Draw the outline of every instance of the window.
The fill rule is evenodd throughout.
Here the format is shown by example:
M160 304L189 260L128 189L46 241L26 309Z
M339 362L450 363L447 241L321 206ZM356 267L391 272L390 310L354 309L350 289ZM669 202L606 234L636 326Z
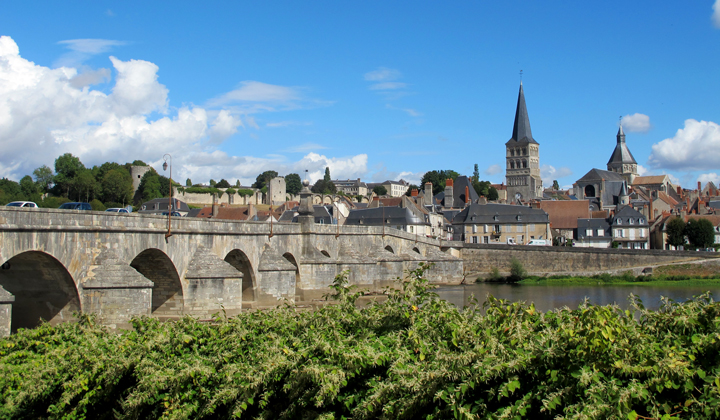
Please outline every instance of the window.
M500 225L494 225L494 230L496 233L500 233Z
M640 218L638 223L640 224L644 224L644 222L645 224L644 219Z
M617 220L616 218L616 224L618 225L622 225L622 220L618 218Z
M483 239L483 241L485 244L489 244L489 238L488 236L484 236Z
M516 225L516 232L523 232L523 226L521 225Z
M410 226L409 229L410 227L410 233L414 233L414 226Z
M604 230L602 229L597 229L597 236L604 236Z
M640 236L641 238L645 238L646 234L645 229L641 228L642 229L639 229Z
M472 243L478 244L476 243L478 243L478 237L476 236L472 236Z
M586 229L586 236L588 237L592 237L593 235L593 230L591 229Z
M488 233L488 225L484 225L484 228L483 233Z
M472 233L477 233L477 225L473 225L472 228Z
M522 219L521 215L517 215L516 218L516 220L521 221Z
M629 224L634 224L634 219L632 218L629 219Z

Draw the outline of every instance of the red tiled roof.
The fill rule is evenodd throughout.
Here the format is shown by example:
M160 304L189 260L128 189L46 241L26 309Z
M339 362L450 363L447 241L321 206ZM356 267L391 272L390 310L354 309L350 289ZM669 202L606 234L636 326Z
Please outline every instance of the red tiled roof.
M589 203L587 200L577 200L567 201L565 200L559 201L544 200L539 202L539 207L549 215L550 226L554 229L577 229L577 219L582 218L590 218Z

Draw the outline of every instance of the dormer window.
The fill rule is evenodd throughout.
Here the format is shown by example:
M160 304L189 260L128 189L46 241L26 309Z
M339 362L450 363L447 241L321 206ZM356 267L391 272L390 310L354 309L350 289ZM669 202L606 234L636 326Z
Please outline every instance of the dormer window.
M629 221L630 224L634 224L634 219L632 218L630 218Z
M517 221L521 221L522 219L521 215L517 215L516 218Z
M640 218L642 219L639 219L639 224L644 224L644 222L645 224L644 219Z
M622 220L618 218L617 220L616 218L616 224L620 225L622 224Z
M497 221L498 219L498 215L494 215L493 218L494 221Z

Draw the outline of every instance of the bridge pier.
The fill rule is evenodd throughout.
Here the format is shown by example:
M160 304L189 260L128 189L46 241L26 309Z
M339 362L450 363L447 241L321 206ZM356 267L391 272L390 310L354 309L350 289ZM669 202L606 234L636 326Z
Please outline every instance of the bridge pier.
M242 309L242 273L234 267L203 246L199 246L188 267L185 277L187 284L187 293L184 300L184 314L207 316L224 310L226 316L234 316L240 313Z
M0 338L4 337L9 336L11 332L12 310L12 305L15 300L15 297L4 289L1 285L0 288Z

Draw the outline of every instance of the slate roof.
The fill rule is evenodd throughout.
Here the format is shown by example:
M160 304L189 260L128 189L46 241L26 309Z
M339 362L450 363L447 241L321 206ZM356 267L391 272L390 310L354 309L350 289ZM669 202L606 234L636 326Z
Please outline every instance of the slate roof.
M526 104L524 96L524 92L522 82L520 86L517 105L512 137L506 144L507 145L515 143L533 143L538 144L533 138L532 136Z
M600 181L604 179L606 181L616 181L623 182L625 179L619 173L593 168L576 182L587 182Z
M452 225L477 224L516 224L539 223L549 223L549 216L544 210L525 206L506 204L489 203L484 205L476 204L471 204L453 218Z
M430 225L425 220L415 216L411 210L407 208L395 207L378 207L374 208L351 210L345 222L346 225L356 225L379 226L383 226L383 217L385 221L384 225L391 226L424 225Z
M577 219L578 235L578 239L582 239L589 238L586 234L588 229L593 229L593 239L605 239L609 241L611 239L610 230L610 225L606 219L593 218L585 219ZM597 235L597 229L602 229L604 233L602 237Z
M139 212L140 213L154 213L158 212L167 211L169 203L169 198L157 198L143 203ZM187 212L190 210L187 204L175 197L173 197L173 206L175 211Z
M619 209L611 219L610 224L613 226L619 225L628 226L648 226L648 221L646 217L641 213L631 207L631 206L627 205Z
M625 135L623 131L622 124L618 130L616 147L613 152L608 163L609 166L612 163L633 164L637 163L629 150L625 141Z
M465 206L465 197L466 185L468 188L470 203L475 203L478 201L479 197L472 184L471 180L466 176L458 176L454 182L453 191L453 207L457 208L461 208ZM441 203L445 205L445 194L444 189L433 197L436 203Z

